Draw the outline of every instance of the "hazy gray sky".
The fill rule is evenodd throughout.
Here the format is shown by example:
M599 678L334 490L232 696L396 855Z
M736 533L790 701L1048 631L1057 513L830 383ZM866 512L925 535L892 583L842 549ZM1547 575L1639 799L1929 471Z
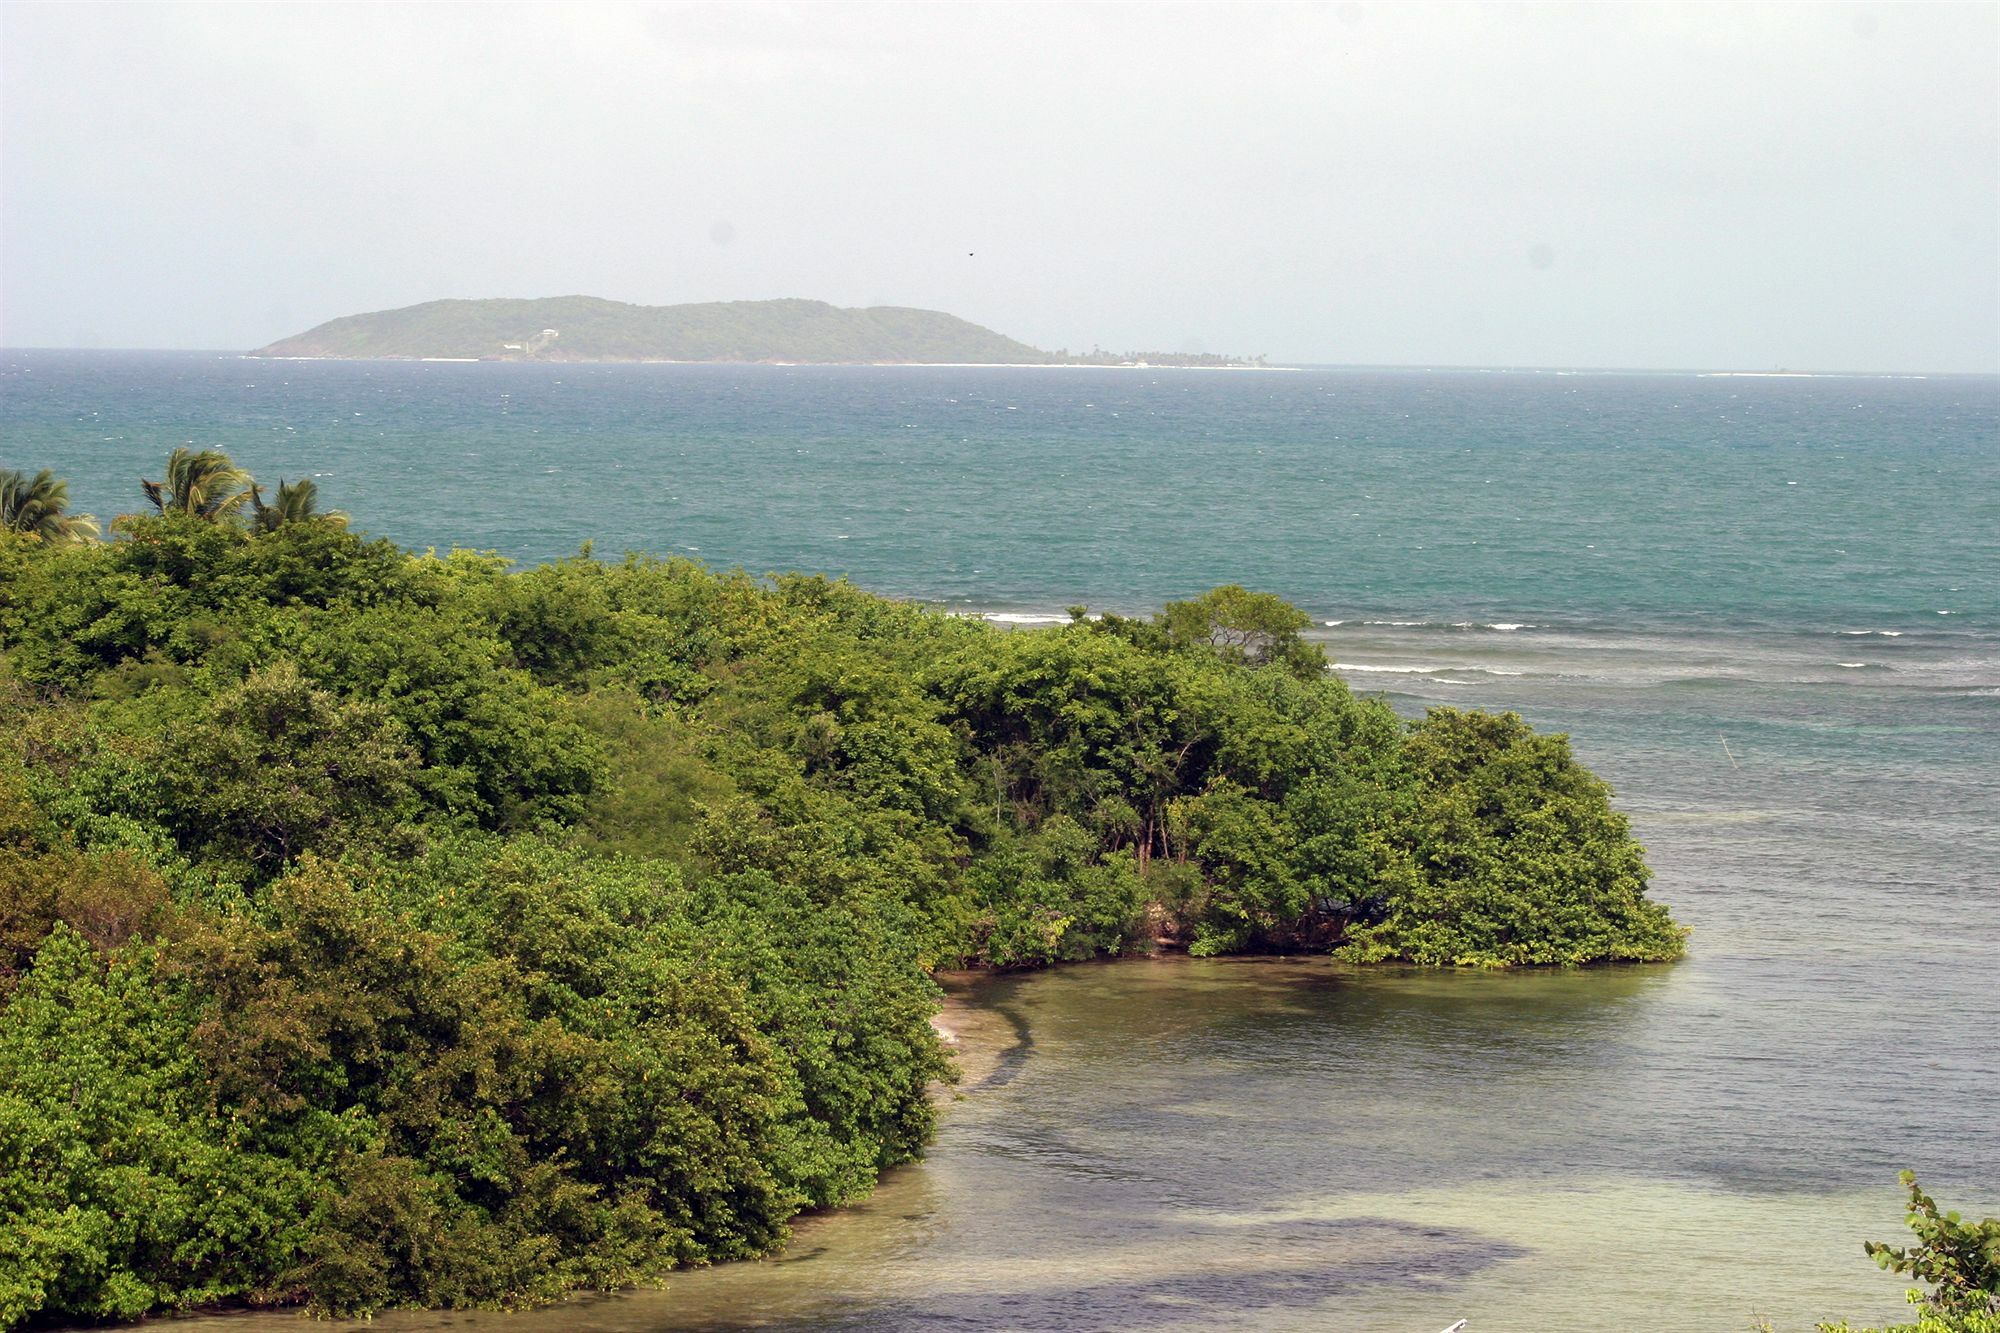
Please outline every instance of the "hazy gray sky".
M248 348L335 316L449 296L592 294L645 303L796 296L941 308L1042 345L1221 350L1336 362L1996 371L2000 360L2000 5L1387 5L283 5L37 4L0 5L0 344Z

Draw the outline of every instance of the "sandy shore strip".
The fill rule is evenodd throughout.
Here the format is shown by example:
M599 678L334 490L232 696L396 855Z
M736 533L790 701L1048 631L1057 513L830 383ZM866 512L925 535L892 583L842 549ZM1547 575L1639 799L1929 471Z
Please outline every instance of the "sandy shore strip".
M944 991L942 1009L929 1020L959 1069L957 1084L933 1083L932 1098L946 1104L987 1083L999 1072L1004 1058L1021 1046L1021 1034L1010 1017L982 1002L981 993L993 980L992 975L981 971L938 973L934 978Z

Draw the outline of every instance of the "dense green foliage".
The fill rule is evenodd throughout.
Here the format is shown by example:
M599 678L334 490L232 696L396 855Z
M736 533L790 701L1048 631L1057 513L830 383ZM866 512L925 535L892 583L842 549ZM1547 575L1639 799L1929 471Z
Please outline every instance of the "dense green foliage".
M401 1303L498 1306L773 1249L796 1211L848 1201L923 1147L934 1115L926 1088L950 1071L929 1026L939 965L1027 966L1135 951L1334 947L1353 959L1498 965L1676 957L1683 934L1644 894L1646 870L1602 784L1517 719L1443 710L1413 725L1333 678L1282 600L1227 587L1144 620L1111 617L1013 633L800 575L762 581L680 560L576 558L518 572L486 555L413 556L311 511L245 525L248 480L190 454L160 487L159 514L124 519L109 545L0 538L0 1327L37 1312L120 1315L228 1298L363 1311Z
M740 301L649 307L591 297L575 296L539 299L442 300L394 310L342 317L259 350L263 356L628 360L1039 364L1059 359L993 331L941 312L897 307L844 308L809 300Z

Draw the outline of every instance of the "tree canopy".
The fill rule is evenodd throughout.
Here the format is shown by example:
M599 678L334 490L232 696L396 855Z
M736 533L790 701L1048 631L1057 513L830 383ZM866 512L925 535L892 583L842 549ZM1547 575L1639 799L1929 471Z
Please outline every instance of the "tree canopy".
M489 554L414 555L314 515L316 495L280 487L278 521L256 522L262 497L225 456L177 450L150 514L122 520L118 541L80 544L0 532L0 1327L37 1315L123 1317L221 1300L304 1301L323 1311L515 1304L779 1247L795 1213L856 1198L926 1143L947 1061L929 1026L940 966L1024 967L1153 950L1327 949L1351 960L1501 966L1673 959L1684 935L1645 893L1647 868L1604 784L1516 717L1442 710L1410 723L1336 679L1282 600L1228 587L1139 620L1112 616L1020 632L884 599L826 578L719 573L687 560L573 558L519 571Z

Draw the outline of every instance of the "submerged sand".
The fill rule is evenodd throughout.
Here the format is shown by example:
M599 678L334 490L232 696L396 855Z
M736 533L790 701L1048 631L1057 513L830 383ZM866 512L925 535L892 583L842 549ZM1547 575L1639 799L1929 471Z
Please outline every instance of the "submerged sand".
M931 1088L934 1099L945 1104L991 1080L1001 1068L1003 1057L1021 1043L1021 1035L1011 1019L980 1002L980 991L992 982L992 974L983 972L938 973L934 978L945 991L940 1012L933 1016L930 1023L950 1052L959 1074L956 1084L937 1083Z

